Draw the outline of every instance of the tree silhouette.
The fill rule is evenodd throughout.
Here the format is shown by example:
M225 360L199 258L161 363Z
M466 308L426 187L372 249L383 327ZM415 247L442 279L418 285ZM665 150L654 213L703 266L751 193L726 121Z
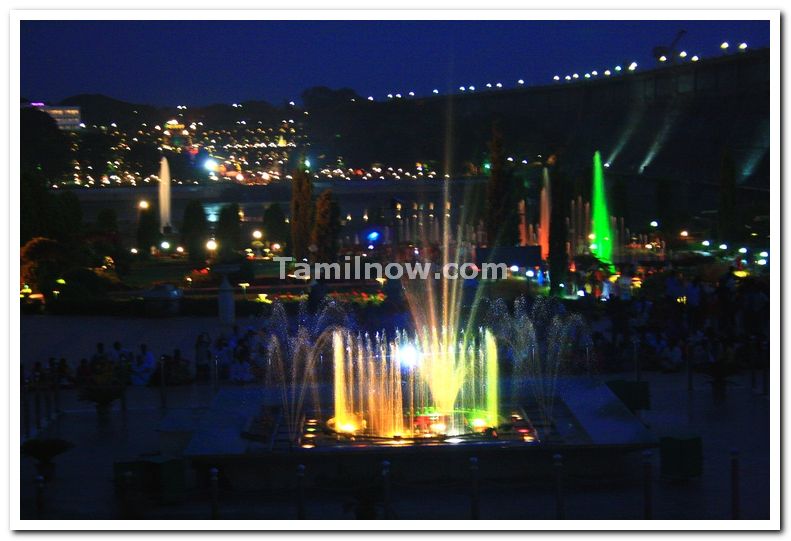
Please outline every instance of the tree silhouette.
M487 234L487 244L491 247L499 245L512 245L516 243L517 229L517 205L512 185L510 172L506 169L503 151L503 142L502 133L497 125L493 125L492 138L489 144L490 154L490 176L487 188L485 223Z
M225 260L234 258L241 248L242 244L240 219L239 214L239 205L235 202L222 207L219 215L216 233L216 238L219 245L220 257Z
M301 260L307 256L311 233L313 226L312 183L307 172L301 167L292 174L291 221L291 250L295 259Z
M280 204L274 203L266 208L263 215L262 222L265 238L271 242L276 242L284 245L290 241L290 230L286 221L286 217Z
M157 245L160 237L159 220L158 215L151 208L139 209L138 219L137 238L138 249L141 258L146 259L149 257L151 247Z
M206 249L205 245L208 239L209 233L209 227L205 212L201 203L196 200L190 200L187 204L184 211L181 228L181 240L187 249L190 261L198 263L206 260Z
M737 222L735 193L736 191L736 167L730 149L726 149L722 158L720 178L720 198L718 214L719 231L720 239L726 241L731 241L735 236Z
M314 260L320 262L330 262L334 260L337 252L337 239L340 228L339 213L339 208L333 197L331 190L327 189L320 194L316 202L315 220L311 234L311 244L316 246L316 251L314 255Z
M550 294L559 296L563 290L559 285L566 280L569 262L566 246L568 233L566 222L568 203L570 199L569 194L569 183L556 161L555 169L552 174L551 207L551 216L549 242Z

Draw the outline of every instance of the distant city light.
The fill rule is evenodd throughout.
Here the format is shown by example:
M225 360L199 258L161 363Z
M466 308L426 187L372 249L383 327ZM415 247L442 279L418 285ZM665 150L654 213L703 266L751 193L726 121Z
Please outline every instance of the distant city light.
M459 90L463 92L466 90L466 87L462 86L461 87L460 85Z
M619 72L619 71L623 70L622 69L620 65L616 65L618 66L615 66L614 70Z
M370 242L374 242L378 239L380 235L378 231L371 231L367 236L368 241Z
M729 45L728 41L724 42L720 45L720 48L724 50L728 49Z
M373 96L369 96L367 97L368 101L374 101L374 100Z
M746 50L747 48L747 44L743 42L739 44L738 48L741 50Z
M138 207L143 210L148 209L150 205L149 206L149 202L145 200L141 200L138 204Z
M570 75L566 75L565 78L566 81L571 80L571 76Z
M710 241L708 240L704 240L703 242L702 240L702 245L706 247L709 247L710 245Z
M304 165L306 168L310 168L311 164L310 160L306 158L304 161Z
M210 158L204 161L204 168L210 171L216 171L218 167L218 163L215 159Z
M438 94L439 92L439 90L437 89L433 89L432 92L434 94Z
M637 67L639 65L635 62L632 62L628 67L629 72L630 71L634 71Z
M510 270L513 274L514 273L518 272L519 268L517 265L514 265L510 266Z
M606 76L610 76L611 75L611 71L608 69L604 71L604 75Z
M523 85L524 84L524 80L522 79L520 79L516 82L520 85Z
M652 220L649 225L652 227L656 228L659 225L657 221L656 220Z
M661 62L665 62L667 61L667 57L665 55L661 55L658 60Z
M184 248L180 246L179 245L176 249L177 252L181 254L182 253L184 252Z
M688 237L689 235L688 231L687 230L683 230L680 232L680 236L683 237Z
M160 245L160 247L164 250L168 250L170 247L170 243L167 241L162 241Z
M473 85L469 86L468 85L468 90L473 91L475 90L475 86L471 86Z
M687 56L687 52L686 51L682 51L679 53L679 57L681 58L685 58Z
M759 265L762 266L763 266L767 264L767 263L766 259L760 259L755 262Z
M259 240L263 237L263 233L259 230L254 230L252 233L253 238L257 240Z
M579 78L579 74L578 73L574 73L572 76L572 78L577 79Z
M725 243L721 244L720 243L719 248L721 250L727 250L728 247L727 244L723 244Z
M411 97L414 97L415 95L416 94L412 91L411 91L407 94Z
M652 244L647 244L646 243L645 248L650 250L651 248L652 250L653 246Z
M130 252L133 254L137 254L138 252L139 251L135 248L131 248Z
M535 272L531 269L530 269L525 272L527 273L525 273L528 278L531 278L535 276Z
M691 57L691 61L693 62L697 62L699 60L699 56L697 55L695 55Z
M560 80L560 76L559 75L555 75L553 78L553 80L558 81Z
M743 254L747 253L747 249L746 247L742 247L737 251L742 254Z
M764 258L768 257L768 255L769 255L767 251L761 251L759 255Z
M585 295L585 291L583 290L578 290L577 292L577 296L580 297L584 297Z
M213 251L217 249L218 245L216 241L212 239L206 243L206 247L209 251Z
M598 71L594 70L591 72L592 76L596 76L598 75Z

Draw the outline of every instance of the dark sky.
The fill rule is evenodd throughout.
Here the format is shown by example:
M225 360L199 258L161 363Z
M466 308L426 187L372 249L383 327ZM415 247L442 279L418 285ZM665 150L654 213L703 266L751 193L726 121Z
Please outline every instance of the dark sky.
M309 86L351 87L361 94L383 99L388 92L429 94L433 88L445 90L463 85L485 86L486 81L512 87L520 77L528 84L551 83L552 75L599 70L635 60L644 69L654 64L650 53L654 46L669 44L679 29L688 30L678 47L704 57L720 54L719 44L726 39L733 47L742 40L755 48L769 45L769 22L763 21L292 21L23 21L21 27L21 95L26 98L55 101L80 93L100 93L128 101L158 105L192 105L262 99L278 104L298 97Z

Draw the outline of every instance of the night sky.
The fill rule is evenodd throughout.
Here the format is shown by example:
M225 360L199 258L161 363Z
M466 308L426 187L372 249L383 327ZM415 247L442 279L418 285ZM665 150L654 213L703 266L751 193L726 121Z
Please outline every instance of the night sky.
M758 21L318 21L23 21L21 25L21 95L26 98L53 102L79 93L101 93L127 101L157 105L193 105L263 99L276 104L298 99L301 91L311 86L350 87L362 95L383 99L388 92L430 94L434 87L444 92L466 84L482 88L488 82L513 86L520 77L528 84L552 84L552 76L607 68L636 60L642 70L656 64L650 54L654 46L670 44L679 28L688 30L678 48L705 58L720 54L719 44L726 39L733 47L744 40L751 48L769 45L769 22Z

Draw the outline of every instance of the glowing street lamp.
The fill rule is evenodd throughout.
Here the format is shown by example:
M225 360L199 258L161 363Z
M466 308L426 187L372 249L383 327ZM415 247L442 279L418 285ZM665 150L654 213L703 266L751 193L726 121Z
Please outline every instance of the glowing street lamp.
M659 224L658 223L656 220L652 220L649 225L654 228L657 228Z
M257 240L259 240L263 237L263 233L259 230L254 230L252 233L252 237Z
M729 47L729 43L726 41L720 45L720 48L723 50L727 50Z
M167 250L170 249L171 244L167 241L162 241L160 245L160 246L163 250Z
M688 237L689 235L688 231L687 230L683 230L680 232L680 236L683 237Z
M138 204L138 208L142 210L145 210L149 208L149 202L145 200L141 200Z
M719 247L720 250L727 250L728 247L727 244L723 243L724 244L720 244Z
M214 239L210 239L206 244L206 249L212 252L213 252L218 248L218 244Z

